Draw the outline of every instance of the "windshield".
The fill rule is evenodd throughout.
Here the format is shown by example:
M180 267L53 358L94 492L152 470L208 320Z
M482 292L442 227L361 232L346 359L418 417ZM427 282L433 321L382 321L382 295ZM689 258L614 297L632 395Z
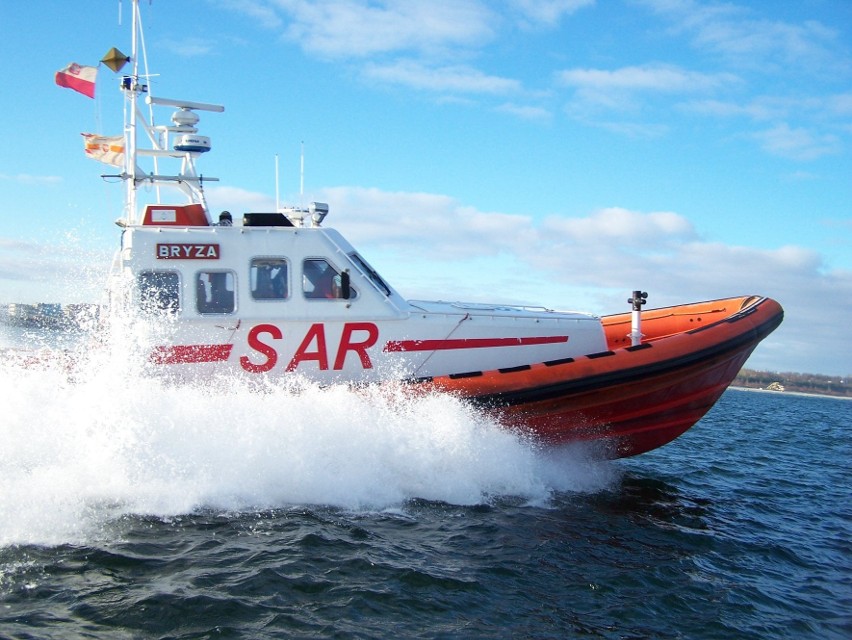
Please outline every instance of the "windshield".
M349 256L362 272L366 276L375 284L377 288L387 296L391 296L391 291L389 287L372 267L357 253L353 253Z

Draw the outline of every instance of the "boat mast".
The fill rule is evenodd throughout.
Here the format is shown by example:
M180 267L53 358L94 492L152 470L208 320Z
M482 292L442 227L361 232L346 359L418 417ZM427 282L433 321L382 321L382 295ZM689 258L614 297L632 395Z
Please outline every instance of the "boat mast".
M137 174L137 128L136 117L139 87L139 78L138 33L141 19L138 0L133 0L132 5L131 54L132 72L130 78L125 77L122 81L122 88L128 93L129 105L129 113L125 114L126 120L127 154L125 154L126 200L125 220L131 223L137 222L137 204L136 200Z
M126 181L125 213L124 220L126 224L137 224L141 222L141 216L138 190L141 183L148 182L154 187L156 202L160 203L161 186L179 190L189 203L198 203L208 212L203 187L204 181L217 181L217 178L204 177L196 172L195 161L199 156L210 150L210 138L197 135L198 111L223 112L223 106L184 100L177 100L152 96L146 81L149 76L146 66L144 79L140 79L140 55L145 55L139 0L132 0L133 13L131 53L132 69L131 75L122 77L121 88L127 99L127 109L125 113L125 143L126 147L124 171L120 177ZM171 117L171 125L154 125L153 106L171 107L177 109ZM181 161L180 170L173 174L159 174L159 158L165 162L169 159ZM139 165L139 159L144 156L151 160L154 171L148 172ZM144 94L149 111L148 119L141 111L140 97ZM150 146L139 148L140 126Z

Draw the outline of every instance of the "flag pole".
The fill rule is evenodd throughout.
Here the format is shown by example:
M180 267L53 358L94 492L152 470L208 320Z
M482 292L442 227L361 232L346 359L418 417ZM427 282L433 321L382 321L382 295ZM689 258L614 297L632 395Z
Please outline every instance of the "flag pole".
M127 206L126 219L131 222L136 222L137 210L136 194L137 174L137 125L136 121L139 75L138 50L138 31L140 17L139 13L138 0L132 0L132 7L131 53L132 71L129 83L126 89L129 93L129 108L127 130L128 138L127 142L128 152L125 157L125 172L129 177L127 188Z

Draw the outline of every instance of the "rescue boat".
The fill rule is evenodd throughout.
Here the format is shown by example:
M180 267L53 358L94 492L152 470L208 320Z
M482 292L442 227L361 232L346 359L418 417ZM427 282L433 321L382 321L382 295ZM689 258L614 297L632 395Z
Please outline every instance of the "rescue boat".
M339 232L323 225L330 206L319 202L271 211L212 212L203 187L216 179L204 176L195 169L198 159L213 148L209 138L198 135L199 112L222 113L219 105L154 96L140 72L136 50L129 58L133 68L119 83L126 100L125 157L120 173L103 176L125 182L127 204L120 220L121 241L110 279L111 313L129 316L146 325L153 342L146 356L149 367L177 381L235 374L273 381L297 375L324 385L402 383L413 393L430 391L454 394L511 427L553 444L584 441L597 443L603 456L618 457L643 453L671 441L699 420L726 389L757 344L781 323L784 310L772 299L751 295L644 311L647 293L633 291L630 312L601 317L588 313L499 304L407 300L395 290ZM169 124L154 124L154 113L164 107L174 110ZM138 1L134 1L133 44L141 24ZM160 173L160 166L170 161L180 168L173 173ZM167 189L180 195L174 200L159 199Z

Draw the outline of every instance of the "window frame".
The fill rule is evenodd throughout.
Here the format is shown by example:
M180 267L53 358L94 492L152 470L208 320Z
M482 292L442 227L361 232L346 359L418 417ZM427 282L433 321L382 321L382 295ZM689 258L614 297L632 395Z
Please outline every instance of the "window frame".
M145 315L162 315L175 316L179 314L183 308L182 301L182 275L179 270L169 269L147 269L138 272L135 277L138 294L138 307ZM174 276L175 282L163 286L162 282L154 285L153 279L143 282L149 276L161 279L165 276ZM151 300L156 297L156 302L152 305ZM169 300L164 304L167 295Z
M249 295L253 301L264 303L269 302L279 302L289 300L292 294L291 277L292 268L290 259L284 256L258 256L250 260L249 265L249 277L248 281ZM280 262L279 268L285 268L283 283L283 296L272 295L268 296L258 296L257 294L259 287L257 281L259 274L259 267L257 263L270 262ZM278 274L274 279L281 278ZM254 286L252 283L254 279Z
M312 301L326 301L343 300L349 302L355 300L358 296L357 290L350 285L350 294L349 298L344 298L336 296L323 295L314 295L318 284L308 278L305 267L306 263L311 262L324 262L334 274L332 281L336 278L342 278L343 270L340 269L331 261L326 257L316 256L303 258L301 262L301 285L302 295L305 300ZM305 282L307 278L314 286L314 291L309 292L305 288ZM321 276L325 277L325 270Z
M232 269L200 269L194 273L194 289L195 309L198 314L204 316L216 316L231 315L237 311L237 302L238 282L237 273ZM222 291L231 294L229 306L226 301L215 299L223 296L214 291L213 279L208 279L210 300L206 300L208 290L201 279L205 275L210 276L219 274L225 275L225 285ZM205 294L205 301L203 305L199 298L200 289L199 285L204 286ZM231 276L233 284L231 290L227 288L227 275Z

